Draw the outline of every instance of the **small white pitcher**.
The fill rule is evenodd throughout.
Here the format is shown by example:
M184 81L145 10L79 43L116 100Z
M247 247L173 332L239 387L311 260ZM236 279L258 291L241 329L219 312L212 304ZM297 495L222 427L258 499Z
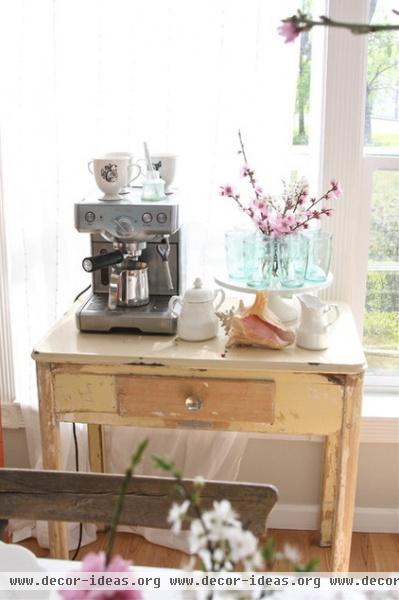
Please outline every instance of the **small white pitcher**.
M177 335L182 339L188 341L203 341L215 337L218 333L218 319L215 312L223 302L225 298L225 294L222 289L212 290L202 288L202 281L198 277L194 282L194 286L185 292L183 299L179 296L171 296L169 303L169 309L174 315L178 317L177 330ZM215 307L214 302L219 294L220 298ZM180 310L176 311L176 305L180 305Z
M332 323L336 321L339 316L339 310L337 306L324 303L316 296L308 294L297 296L301 304L301 318L296 340L297 345L303 348L311 350L322 350L328 348L329 344L329 329Z

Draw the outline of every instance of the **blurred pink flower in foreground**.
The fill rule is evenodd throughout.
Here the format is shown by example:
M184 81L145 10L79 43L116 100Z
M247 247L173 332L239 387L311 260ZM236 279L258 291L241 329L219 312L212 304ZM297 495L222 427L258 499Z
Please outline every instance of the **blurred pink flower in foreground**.
M301 32L301 30L296 24L291 21L286 21L281 24L278 28L278 32L281 36L285 37L285 43L293 42L298 36Z
M143 597L140 591L131 589L123 590L96 590L61 590L57 593L65 600L142 600ZM106 556L104 552L99 552L98 554L92 553L88 554L84 559L81 565L80 571L93 573L104 572L113 573L128 572L132 562L123 560L120 556L114 556L108 565L106 565Z

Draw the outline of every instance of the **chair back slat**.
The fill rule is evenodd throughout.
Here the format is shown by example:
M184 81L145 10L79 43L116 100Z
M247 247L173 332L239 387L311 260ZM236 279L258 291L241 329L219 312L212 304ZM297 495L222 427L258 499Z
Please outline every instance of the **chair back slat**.
M115 505L123 480L123 475L66 472L42 470L0 469L0 520L13 518L80 522L95 522L110 523ZM172 502L182 500L176 492L174 480L169 478L135 476L129 483L120 520L122 525L168 528L167 517ZM206 482L202 495L202 504L205 509L210 508L215 500L228 499L248 529L257 535L264 533L267 517L277 500L277 491L274 486L263 484L235 483L217 482ZM190 491L193 485L192 480L183 480Z

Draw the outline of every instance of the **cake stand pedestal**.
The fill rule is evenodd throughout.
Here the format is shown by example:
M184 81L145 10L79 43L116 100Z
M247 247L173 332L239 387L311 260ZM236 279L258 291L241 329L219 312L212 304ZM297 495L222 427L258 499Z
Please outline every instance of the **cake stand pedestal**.
M250 287L244 281L230 279L227 273L222 272L214 276L214 279L217 284L227 289L243 293L250 293L254 294L259 291L267 291L269 294L269 307L272 311L282 322L287 323L296 321L298 317L298 303L295 298L296 295L307 293L315 293L330 286L333 280L333 274L329 273L327 280L322 282L306 282L303 286L295 288L284 288L278 283L267 288L258 288Z

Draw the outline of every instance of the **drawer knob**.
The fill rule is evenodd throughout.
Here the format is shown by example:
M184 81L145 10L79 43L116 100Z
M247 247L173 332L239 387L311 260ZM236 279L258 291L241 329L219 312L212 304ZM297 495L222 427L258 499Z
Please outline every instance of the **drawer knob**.
M197 411L201 409L202 403L200 399L198 397L194 396L190 396L186 398L185 403L187 410L192 411Z

